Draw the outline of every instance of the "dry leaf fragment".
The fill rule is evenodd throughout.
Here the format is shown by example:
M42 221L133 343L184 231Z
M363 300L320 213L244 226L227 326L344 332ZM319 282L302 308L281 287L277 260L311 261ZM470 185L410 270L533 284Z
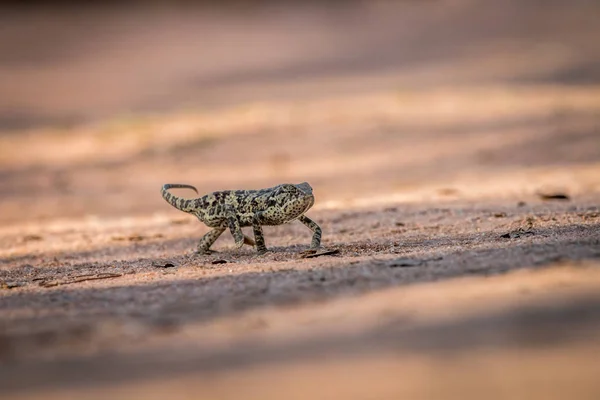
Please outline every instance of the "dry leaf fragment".
M326 255L331 255L338 254L339 250L338 249L326 250L319 251L311 250L310 249L306 251L301 253L301 258L313 258Z

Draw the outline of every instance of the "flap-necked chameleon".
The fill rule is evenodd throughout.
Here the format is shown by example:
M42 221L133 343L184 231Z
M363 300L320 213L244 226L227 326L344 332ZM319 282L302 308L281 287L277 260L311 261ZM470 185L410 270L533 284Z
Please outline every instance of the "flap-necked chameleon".
M263 225L278 225L298 220L309 228L313 233L310 249L317 249L320 245L322 231L318 224L309 218L305 214L314 204L313 188L306 182L298 184L281 184L270 188L255 190L227 190L214 192L194 199L181 198L167 191L172 188L186 188L191 189L198 193L197 189L193 186L185 184L164 184L161 190L162 197L174 207L184 212L194 215L202 222L213 229L203 236L199 242L197 251L204 254L211 253L210 247L228 227L238 249L244 244L255 245L258 253L261 254L267 252L262 229ZM244 235L240 227L253 226L254 240Z

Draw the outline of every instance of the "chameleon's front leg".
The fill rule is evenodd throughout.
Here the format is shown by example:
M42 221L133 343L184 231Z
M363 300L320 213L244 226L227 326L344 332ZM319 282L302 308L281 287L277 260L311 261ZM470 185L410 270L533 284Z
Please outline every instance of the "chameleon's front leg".
M234 209L231 208L226 211L227 223L231 233L234 239L237 248L241 248L247 241L241 229L239 221Z
M267 252L267 249L265 244L264 237L261 224L263 216L261 211L253 215L253 220L253 224L252 222L254 236L256 247L258 254L263 254Z
M309 218L304 215L302 215L297 219L306 226L313 231L313 235L310 247L311 249L315 249L320 247L322 232L320 226Z
M201 239L198 245L197 253L204 254L210 254L210 248L218 238L225 230L225 227L218 227L213 229L204 235Z

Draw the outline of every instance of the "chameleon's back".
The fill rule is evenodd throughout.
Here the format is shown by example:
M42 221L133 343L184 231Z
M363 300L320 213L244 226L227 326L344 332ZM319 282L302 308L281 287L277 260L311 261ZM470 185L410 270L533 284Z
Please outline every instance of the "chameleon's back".
M241 215L252 215L258 212L266 212L274 208L285 210L287 205L294 204L298 204L297 210L292 211L296 214L302 209L300 213L304 212L313 205L314 199L310 185L307 182L296 185L292 184L282 184L269 188L254 190L230 190L215 192L207 195L209 203L212 203L213 207L223 208L228 206L233 208ZM289 220L293 219L299 215L289 215Z
M206 196L206 201L212 206L220 206L222 207L231 206L240 213L253 213L266 210L270 206L279 205L277 200L283 200L276 195L281 192L282 184L274 187L256 190L227 190L214 192Z

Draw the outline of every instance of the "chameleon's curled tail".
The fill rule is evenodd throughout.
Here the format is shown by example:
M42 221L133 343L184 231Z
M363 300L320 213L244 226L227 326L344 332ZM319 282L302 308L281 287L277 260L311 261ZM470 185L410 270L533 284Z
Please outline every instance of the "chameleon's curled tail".
M164 184L161 189L161 193L163 198L174 207L180 210L185 212L189 212L193 211L196 207L196 200L192 199L187 199L176 196L168 192L169 189L174 188L188 188L193 190L198 193L197 189L193 186L185 184Z

